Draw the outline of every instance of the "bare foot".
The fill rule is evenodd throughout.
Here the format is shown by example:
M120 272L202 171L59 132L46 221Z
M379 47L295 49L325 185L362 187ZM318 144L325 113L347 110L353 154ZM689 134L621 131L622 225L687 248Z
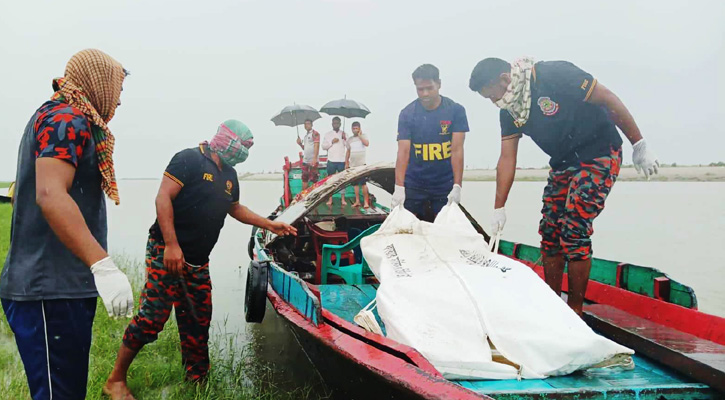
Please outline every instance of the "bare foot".
M107 381L102 389L103 394L107 395L112 400L135 400L135 399L128 388L125 382L109 382Z
M326 204L328 207L332 207L332 202L331 200L326 203Z
M356 202L352 204L351 207L353 208L357 208L361 207L361 204L358 202Z
M366 208L364 209L370 208L370 204L369 203L365 203L363 207Z
M346 206L347 204L347 203L344 198L343 198L341 202L342 207L343 206Z

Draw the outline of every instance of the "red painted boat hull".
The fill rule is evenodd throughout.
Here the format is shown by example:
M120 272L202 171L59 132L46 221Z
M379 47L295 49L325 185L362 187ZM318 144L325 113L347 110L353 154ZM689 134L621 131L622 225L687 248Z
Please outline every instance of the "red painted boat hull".
M354 399L416 399L439 400L450 399L473 400L492 399L487 396L475 393L445 379L437 373L433 374L426 371L335 328L332 324L324 323L316 326L306 319L276 294L273 290L269 290L268 298L278 313L285 319L294 335L333 393L335 398Z
M316 286L296 278L304 288L306 301L294 307L283 299L270 285L267 295L274 308L285 320L308 356L316 367L336 398L357 399L491 399L444 379L422 355L413 349L384 337L370 333L321 307L320 294ZM667 329L692 335L719 345L725 345L725 319L697 311L694 296L689 308L669 302L669 279L665 277L655 278L653 298L621 287L620 274L624 269L620 264L617 268L617 282L608 284L590 280L585 298L590 302L610 306L635 317L660 325L665 336ZM600 398L602 393L572 386L573 393L562 391L556 394L527 393L528 398ZM675 388L656 388L649 394L636 386L632 391L642 398L673 399L684 393ZM282 202L283 206L289 206L292 199L288 174L293 165L285 159L285 192ZM720 398L703 384L701 388L694 389L687 398ZM670 356L661 346L653 346L653 351L644 353L668 367L672 365L666 358L656 357L662 354ZM527 265L543 277L543 268L519 257L514 243L513 258ZM278 286L279 292L290 301L289 285ZM717 382L697 379L718 389ZM614 398L627 398L625 392L618 392ZM564 292L569 287L566 273L563 285ZM689 360L691 354L674 354ZM313 302L315 313L309 313L308 308ZM688 371L677 371L695 377ZM714 370L703 367L705 372ZM261 242L255 248L262 249ZM673 397L669 396L668 390L672 391Z

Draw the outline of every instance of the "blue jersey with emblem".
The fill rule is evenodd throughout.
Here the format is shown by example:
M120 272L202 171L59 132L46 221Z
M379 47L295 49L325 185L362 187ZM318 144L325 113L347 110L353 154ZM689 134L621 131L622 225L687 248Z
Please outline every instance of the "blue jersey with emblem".
M468 132L469 128L464 107L448 98L441 96L441 103L438 108L431 110L425 109L417 99L404 108L399 115L398 130L398 140L411 140L410 158L405 178L405 184L406 188L423 190L432 194L447 194L453 187L453 173L451 161L452 151L452 132Z
M591 75L571 63L563 61L537 62L532 72L531 87L531 108L528 121L522 126L517 127L508 111L501 109L500 120L503 138L527 135L550 157L550 165L554 170L559 170L611 154L611 148L619 148L622 144L622 140L614 124L608 116L604 107L587 102L598 82Z

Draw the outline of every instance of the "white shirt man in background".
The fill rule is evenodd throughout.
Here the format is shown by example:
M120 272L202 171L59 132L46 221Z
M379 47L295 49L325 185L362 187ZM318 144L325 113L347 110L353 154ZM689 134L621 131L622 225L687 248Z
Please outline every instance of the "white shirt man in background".
M366 135L362 132L360 124L358 121L352 123L352 131L353 135L347 141L346 167L357 167L366 165L366 151L369 144L369 140ZM364 202L363 208L369 208L370 206L368 189L366 185L366 179L362 178L354 185L355 197L355 201L351 207L356 208L360 207L360 187L362 187Z
M334 117L332 121L333 130L326 133L321 147L328 152L327 169L328 176L330 176L345 169L346 154L347 150L346 139L346 133L340 129L341 121L339 117ZM341 198L341 203L344 207L346 203L344 192ZM331 196L327 203L328 206L332 206L332 198Z
M303 190L306 190L309 185L313 184L319 180L318 161L320 142L320 135L316 130L312 129L313 124L312 120L308 119L304 123L304 125L306 132L304 139L297 138L297 143L303 150L303 161L301 165Z

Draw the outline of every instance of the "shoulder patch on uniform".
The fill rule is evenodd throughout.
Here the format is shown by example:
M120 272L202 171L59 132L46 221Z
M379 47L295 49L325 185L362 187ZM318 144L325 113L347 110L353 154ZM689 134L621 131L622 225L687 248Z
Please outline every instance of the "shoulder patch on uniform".
M543 114L547 116L552 116L556 114L559 110L559 105L548 97L540 97L537 102Z

